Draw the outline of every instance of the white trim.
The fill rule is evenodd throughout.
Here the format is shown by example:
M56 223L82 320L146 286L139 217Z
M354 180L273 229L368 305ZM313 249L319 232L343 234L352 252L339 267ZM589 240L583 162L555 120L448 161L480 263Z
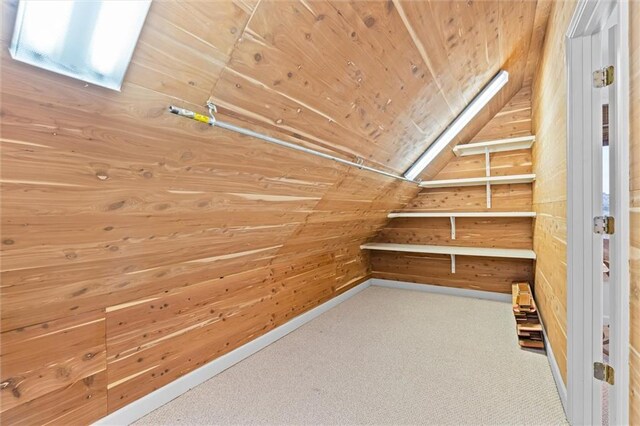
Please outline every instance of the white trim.
M257 352L362 291L371 286L417 291L489 300L507 303L511 303L511 295L507 294L476 290L456 288L425 284L419 284L385 279L371 278L340 295L309 311L244 345L179 378L155 391L96 421L94 425L106 426L127 425L132 423L173 400L183 394ZM548 351L551 368L564 407L566 399L566 392L545 333L545 343Z
M611 241L612 272L610 285L612 305L610 347L610 363L615 369L615 384L609 390L609 424L628 424L629 379L628 360L629 328L629 272L628 268L629 232L629 203L628 152L629 94L628 5L626 1L595 1L581 0L576 7L567 33L566 44L567 57L567 190L567 235L567 413L569 421L574 424L601 423L601 383L593 379L593 362L602 359L601 338L602 308L600 289L600 262L593 261L600 253L602 245L599 237L591 233L591 220L599 210L599 193L597 189L601 182L599 162L601 153L594 135L599 132L600 114L600 98L603 89L592 89L591 71L610 63L598 63L599 58L591 52L600 52L600 36L609 30L612 11L616 14L617 28L610 32L618 41L615 61L614 92L611 98L610 112L614 118L610 131L610 139L620 148L611 151L613 200L611 212L616 221L616 231Z
M550 367L562 405L566 416L568 411L567 402L567 389L560 372L559 366L557 362L547 335L542 319L541 318L541 322L545 346L547 353L547 358L549 362Z
M243 360L343 302L369 287L372 280L368 280L312 309L296 317L284 324L230 352L154 391L97 421L93 425L123 425L131 423L160 407Z
M487 176L468 178L422 181L419 185L420 187L427 188L440 188L451 187L474 186L480 186L488 184L498 185L499 184L507 184L530 183L535 180L535 174L523 174L519 175Z
M629 350L630 322L629 318L630 276L629 265L630 229L629 135L630 112L629 105L629 4L625 1L619 1L617 6L618 20L618 29L610 31L617 45L615 63L616 72L614 86L615 93L609 107L615 118L615 123L610 128L610 139L619 142L610 144L610 160L615 164L611 185L613 202L611 206L611 214L615 217L617 232L610 238L611 248L610 321L610 362L615 370L615 385L609 389L609 424L629 424Z
M360 249L404 252L419 253L470 256L507 258L536 259L536 255L533 250L525 249L492 248L482 247L447 246L431 245L407 244L384 243L367 243L360 246Z
M531 147L535 140L535 136L525 136L523 137L519 137L473 143L456 145L453 149L454 154L457 156L466 156L484 154L488 149L488 152L493 153L511 151L531 148Z
M536 217L536 212L529 212L525 211L515 212L493 212L489 211L485 212L442 212L436 211L428 212L409 211L405 212L393 212L388 214L388 218L439 218L444 217L467 218L500 218L507 217L511 218L532 217Z
M510 303L513 300L511 294L500 293L476 290L450 287L426 284L422 284L375 278L371 278L369 282L371 286L375 286L399 289L426 292L442 294L462 297L466 297L504 302Z

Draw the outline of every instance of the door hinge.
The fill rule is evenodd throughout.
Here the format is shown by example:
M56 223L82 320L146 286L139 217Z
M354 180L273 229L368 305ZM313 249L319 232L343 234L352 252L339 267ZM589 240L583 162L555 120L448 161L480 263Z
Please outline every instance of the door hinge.
M593 72L593 81L594 87L599 88L605 87L611 85L614 81L614 66L608 66L601 69L597 70Z
M594 362L594 377L600 381L604 381L611 385L614 385L615 377L615 373L614 368L607 364L600 362Z
M609 216L598 216L593 218L593 232L597 234L605 234L612 235L615 231L615 221L613 217Z

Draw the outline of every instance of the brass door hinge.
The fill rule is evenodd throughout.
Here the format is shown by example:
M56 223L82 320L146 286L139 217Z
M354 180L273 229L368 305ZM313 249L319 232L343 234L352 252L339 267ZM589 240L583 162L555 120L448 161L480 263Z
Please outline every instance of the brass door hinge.
M611 385L614 385L615 377L615 373L614 369L610 365L600 362L594 362L594 377L600 381L604 381Z
M614 81L614 66L608 66L601 69L597 70L593 72L593 81L594 87L599 88L605 87L611 85Z
M593 232L599 234L605 234L612 235L615 231L615 219L610 216L598 216L593 218Z

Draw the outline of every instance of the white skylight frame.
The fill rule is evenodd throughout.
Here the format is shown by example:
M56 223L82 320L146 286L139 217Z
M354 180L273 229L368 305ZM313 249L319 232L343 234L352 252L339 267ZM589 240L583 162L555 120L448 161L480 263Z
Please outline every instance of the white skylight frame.
M134 51L152 0L48 0L44 1L30 0L20 0L12 40L9 49L11 56L16 60L96 85L119 91Z
M500 70L482 90L436 139L405 173L404 177L411 180L415 180L420 174L442 151L459 133L487 104L506 84L509 78L509 73L505 70Z

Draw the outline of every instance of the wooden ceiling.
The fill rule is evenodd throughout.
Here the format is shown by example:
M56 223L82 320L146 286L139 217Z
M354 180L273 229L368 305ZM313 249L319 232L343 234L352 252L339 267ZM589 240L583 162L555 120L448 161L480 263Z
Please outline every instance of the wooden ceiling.
M254 125L299 143L335 152L351 159L361 158L372 165L403 173L500 68L510 72L510 82L453 143L467 142L525 84L530 84L538 59L551 2L526 0L502 1L422 1L404 0L353 2L328 1L235 0L218 2L213 7L205 1L153 2L124 86L142 87L181 100L183 106L201 110L209 98L220 106L223 119ZM12 13L5 13L4 40L8 40L12 27Z
M332 151L353 159L362 158L373 165L400 173L405 171L500 68L510 72L510 83L453 143L467 142L525 84L530 84L538 59L551 2L526 0L502 1L421 1L405 0L353 2L335 1L236 0L216 2L215 7L202 1L153 2L126 80L129 85L141 87L179 99L186 108L202 109L209 98L221 107L222 119L257 124L261 131L267 130L300 143ZM5 18L9 23L4 25L6 40L12 27L10 18Z
M230 22L219 29L237 35L237 41L211 90L211 99L233 115L254 121L286 133L300 136L305 142L351 157L360 157L374 164L403 173L500 68L510 71L510 83L455 143L461 142L480 129L531 77L539 53L550 3L527 1L494 2L488 1L393 1L371 2L299 2L263 1L249 7L250 16L243 29L241 21ZM159 4L157 12L166 13L175 5Z

